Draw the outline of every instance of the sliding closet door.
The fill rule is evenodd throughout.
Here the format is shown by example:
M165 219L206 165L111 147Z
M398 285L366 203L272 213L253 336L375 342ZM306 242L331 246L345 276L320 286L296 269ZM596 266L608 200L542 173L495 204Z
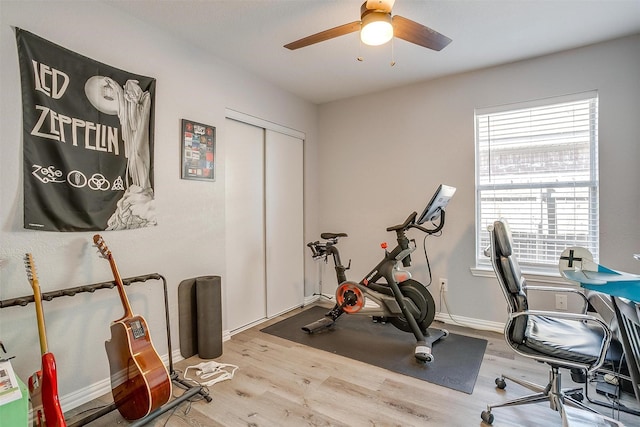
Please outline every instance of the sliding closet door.
M267 300L267 317L275 316L292 308L301 306L304 298L304 254L303 217L303 140L267 129L265 149L265 199Z
M264 129L227 118L225 122L225 156L226 244L226 277L222 278L226 297L226 310L227 328L231 331L265 318L266 313L265 252L264 237L265 233L264 210Z

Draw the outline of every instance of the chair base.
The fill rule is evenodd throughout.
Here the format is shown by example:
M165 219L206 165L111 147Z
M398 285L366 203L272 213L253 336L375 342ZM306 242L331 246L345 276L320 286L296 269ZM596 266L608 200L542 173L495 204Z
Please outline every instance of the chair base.
M563 423L563 427L576 426L583 426L585 419L598 421L597 425L621 427L623 424L602 415L596 411L581 403L583 397L582 392L583 388L561 389L561 374L558 367L552 367L549 376L549 382L545 387L529 381L504 375L496 379L497 388L505 389L506 385L505 378L534 392L533 394L528 395L505 402L488 405L486 410L481 413L482 420L489 425L493 423L494 418L492 412L494 408L516 406L544 402L549 402L550 408L559 413Z

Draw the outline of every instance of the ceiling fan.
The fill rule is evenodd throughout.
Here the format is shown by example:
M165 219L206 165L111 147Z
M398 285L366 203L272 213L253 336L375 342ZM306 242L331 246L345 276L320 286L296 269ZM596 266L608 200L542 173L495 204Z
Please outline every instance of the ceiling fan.
M304 47L354 32L359 31L363 43L370 45L380 45L389 41L393 36L427 48L439 51L448 45L452 40L434 30L416 22L398 15L392 16L391 13L395 0L366 0L361 7L361 20L335 27L303 38L285 45L284 47L293 50Z

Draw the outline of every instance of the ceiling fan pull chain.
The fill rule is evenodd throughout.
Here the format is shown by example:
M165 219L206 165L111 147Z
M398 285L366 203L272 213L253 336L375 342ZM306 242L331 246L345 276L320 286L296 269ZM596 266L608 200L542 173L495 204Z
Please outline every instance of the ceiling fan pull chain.
M390 65L391 67L395 66L396 62L395 63L394 46L394 42L395 38L394 36L391 40L391 60Z
M356 57L357 61L362 62L364 61L364 59L361 53L362 53L362 44L363 44L359 36L358 38L359 42L358 49L358 56Z

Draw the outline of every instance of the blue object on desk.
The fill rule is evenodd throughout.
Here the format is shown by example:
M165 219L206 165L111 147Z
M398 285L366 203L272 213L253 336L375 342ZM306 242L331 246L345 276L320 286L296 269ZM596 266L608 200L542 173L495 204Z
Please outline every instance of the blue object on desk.
M590 259L575 258L573 251L568 257L561 258L580 265L573 266L573 269L565 269L561 262L560 272L567 279L580 283L581 287L611 295L628 299L640 304L640 276L628 273L615 271L595 263ZM578 254L578 248L570 248ZM591 270L592 266L597 266L597 270ZM585 251L587 249L579 248Z

